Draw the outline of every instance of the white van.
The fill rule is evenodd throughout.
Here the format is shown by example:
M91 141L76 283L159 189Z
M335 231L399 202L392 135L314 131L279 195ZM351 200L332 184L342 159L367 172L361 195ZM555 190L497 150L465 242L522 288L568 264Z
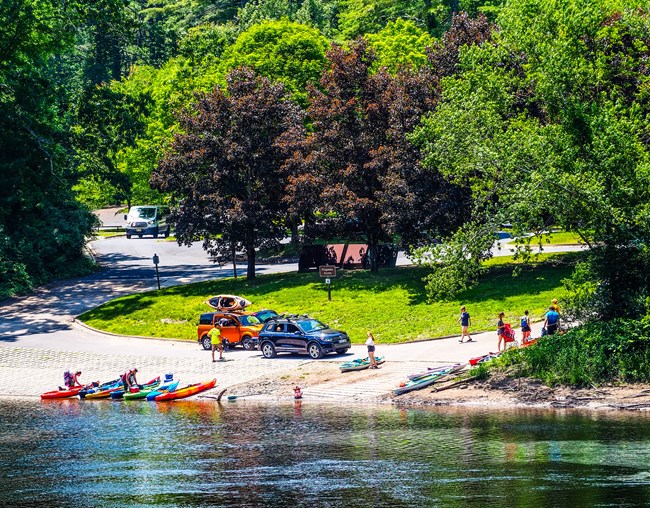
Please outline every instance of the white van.
M147 205L143 206L135 206L130 208L128 214L124 216L127 223L125 226L126 234L126 238L130 239L132 235L137 235L141 238L145 235L152 235L155 239L160 234L168 238L170 231L170 227L167 221L170 211L169 207L158 205Z

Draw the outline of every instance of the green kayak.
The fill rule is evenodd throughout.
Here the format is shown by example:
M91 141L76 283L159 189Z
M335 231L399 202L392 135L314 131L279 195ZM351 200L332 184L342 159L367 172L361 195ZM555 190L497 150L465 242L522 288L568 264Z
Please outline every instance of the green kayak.
M126 393L123 395L124 400L131 400L146 399L147 395L155 391L164 390L170 389L173 384L178 384L178 381L170 381L158 386L154 386L143 388L136 392L132 392Z

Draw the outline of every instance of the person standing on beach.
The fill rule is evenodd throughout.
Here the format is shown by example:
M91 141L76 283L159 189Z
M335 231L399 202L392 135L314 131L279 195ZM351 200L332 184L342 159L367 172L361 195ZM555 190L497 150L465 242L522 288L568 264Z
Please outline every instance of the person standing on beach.
M531 332L530 323L529 311L525 310L524 316L522 316L521 321L522 340L522 344L526 344L529 340Z
M470 314L466 310L466 306L461 306L461 312L460 316L457 321L461 324L462 333L459 342L463 342L464 337L467 336L468 338L467 342L472 342L473 340L469 334L468 327L471 326L471 319Z
M505 351L505 340L504 335L505 327L504 316L505 316L504 312L500 312L498 315L497 329L498 339L498 347L497 349L499 353L501 350L501 344L503 340L504 346Z
M375 357L375 345L373 333L369 331L367 333L366 347L367 345L368 356L370 360L370 369L377 369L378 367Z

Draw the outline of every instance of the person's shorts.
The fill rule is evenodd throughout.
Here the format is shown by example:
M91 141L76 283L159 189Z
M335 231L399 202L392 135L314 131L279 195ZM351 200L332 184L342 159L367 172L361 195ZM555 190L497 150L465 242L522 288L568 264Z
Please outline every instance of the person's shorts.
M223 342L218 342L220 343L213 343L211 344L212 348L212 351L221 350L223 349Z
M551 324L547 325L547 334L549 335L553 335L557 332L558 326L557 324Z
M529 326L523 326L521 329L522 332L530 332L531 330Z
M375 346L367 346L367 349L369 353L371 352L375 352Z

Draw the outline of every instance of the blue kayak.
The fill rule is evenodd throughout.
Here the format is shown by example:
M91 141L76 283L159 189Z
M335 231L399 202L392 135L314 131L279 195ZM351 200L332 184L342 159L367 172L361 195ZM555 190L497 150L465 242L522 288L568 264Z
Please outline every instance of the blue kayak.
M146 395L146 400L150 401L155 400L156 397L164 393L174 391L178 387L179 381L177 380L170 383L171 384L164 385Z

